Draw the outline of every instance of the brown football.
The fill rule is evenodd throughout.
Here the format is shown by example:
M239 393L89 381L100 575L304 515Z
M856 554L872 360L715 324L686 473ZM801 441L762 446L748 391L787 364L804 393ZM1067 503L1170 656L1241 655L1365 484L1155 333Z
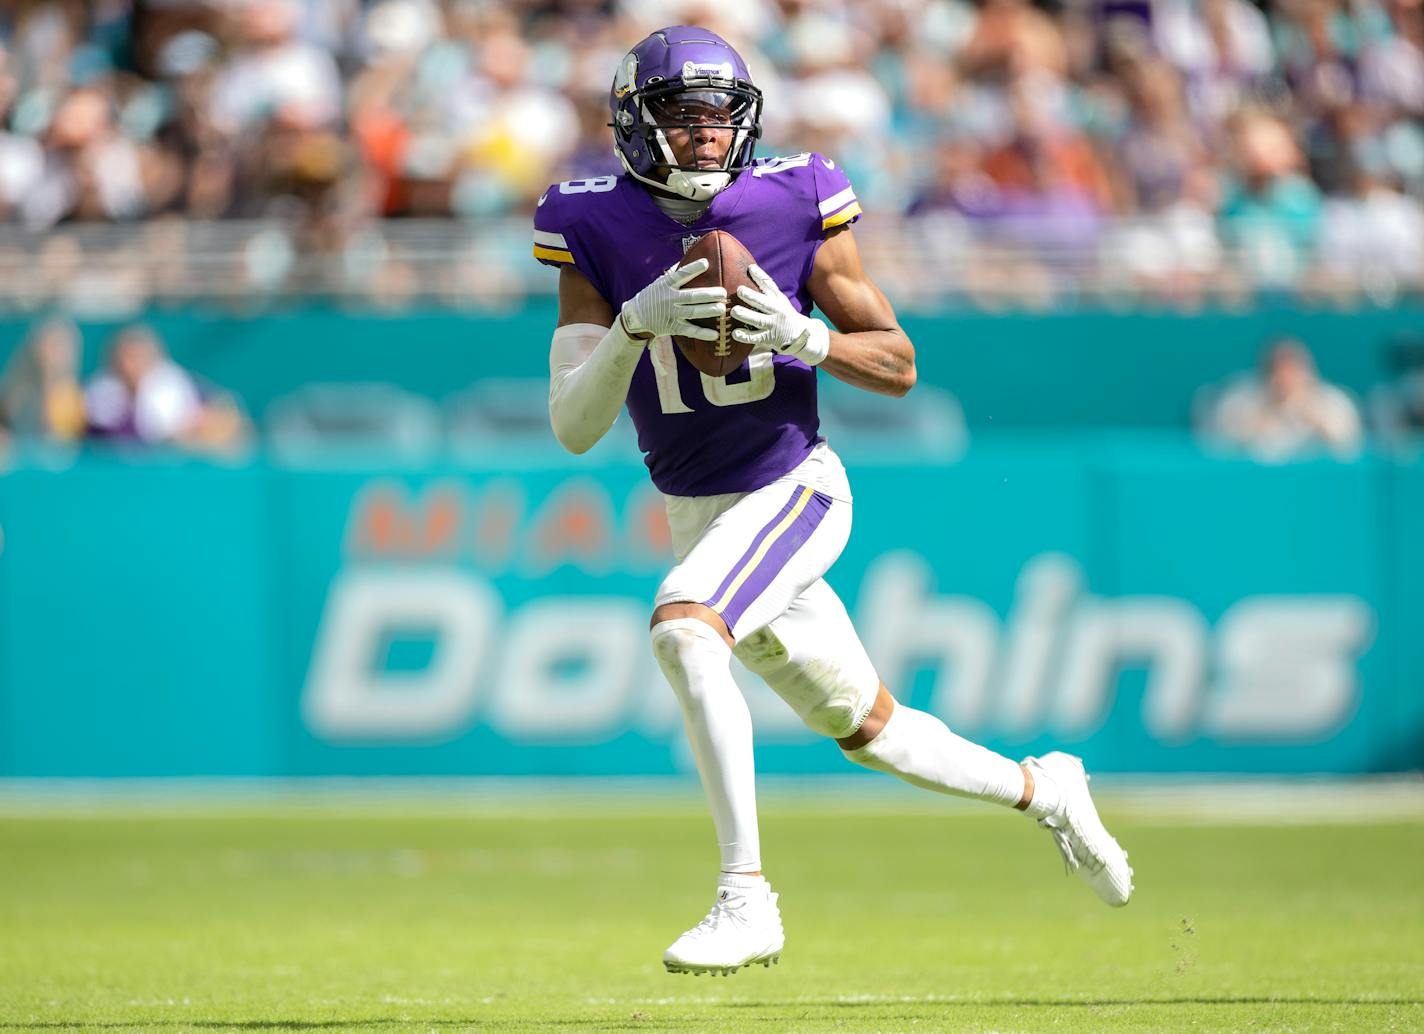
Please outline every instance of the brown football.
M747 359L753 346L733 340L732 331L743 325L730 316L731 308L737 304L737 288L744 284L756 288L747 270L756 261L748 250L731 234L720 230L714 230L699 238L687 251L679 266L683 266L702 258L708 258L709 268L684 286L688 287L723 286L727 292L727 315L694 321L699 325L718 331L717 340L707 341L679 336L673 338L688 361L701 372L714 377L723 377L740 367Z

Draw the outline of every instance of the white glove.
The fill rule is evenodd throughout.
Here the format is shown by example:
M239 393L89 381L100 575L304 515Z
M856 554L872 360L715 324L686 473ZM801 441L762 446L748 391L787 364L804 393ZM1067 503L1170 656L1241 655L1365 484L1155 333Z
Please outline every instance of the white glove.
M733 329L733 340L793 357L815 367L825 359L829 351L829 328L821 321L799 313L766 272L754 263L747 271L761 290L755 290L745 285L738 289L738 298L747 305L737 305L731 311L732 317L746 325L746 329Z
M683 289L683 285L708 269L710 264L707 259L700 259L683 267L673 267L623 304L620 317L624 329L628 336L635 339L672 335L713 341L718 339L717 330L693 325L690 320L725 315L727 292L720 286Z

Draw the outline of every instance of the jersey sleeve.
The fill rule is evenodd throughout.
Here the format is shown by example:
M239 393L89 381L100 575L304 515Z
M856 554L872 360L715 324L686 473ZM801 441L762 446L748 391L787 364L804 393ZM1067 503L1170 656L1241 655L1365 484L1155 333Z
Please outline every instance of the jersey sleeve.
M820 219L820 232L822 236L835 228L853 223L859 220L862 210L848 176L833 160L814 152L810 164Z
M608 200L617 184L615 177L609 176L552 185L540 199L535 213L532 246L533 258L546 265L560 268L572 266L585 276L605 298L611 297L604 275L608 265Z
M570 238L578 235L573 232L557 185L550 187L540 198L535 213L533 233L533 257L547 266L560 267L570 265L577 265Z

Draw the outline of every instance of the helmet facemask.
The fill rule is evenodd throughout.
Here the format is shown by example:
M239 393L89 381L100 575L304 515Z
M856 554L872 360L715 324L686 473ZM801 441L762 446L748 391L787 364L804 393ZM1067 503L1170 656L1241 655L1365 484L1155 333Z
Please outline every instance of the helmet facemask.
M756 139L760 136L761 92L746 80L708 76L650 80L640 89L626 93L612 123L619 145L614 148L630 175L651 187L694 200L710 200L751 164ZM695 153L695 139L698 129L730 130L733 137L717 168L700 165ZM688 163L679 163L666 134L670 130L685 130L694 149ZM635 158L643 148L651 174L667 169L667 180L639 173L629 161L626 152L631 144Z

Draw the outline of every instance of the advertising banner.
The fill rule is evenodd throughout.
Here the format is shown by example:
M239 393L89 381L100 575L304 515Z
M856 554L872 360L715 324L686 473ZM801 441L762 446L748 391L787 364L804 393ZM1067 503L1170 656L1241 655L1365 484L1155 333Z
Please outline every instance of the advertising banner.
M10 775L661 774L691 771L675 701L654 664L646 638L652 599L672 559L661 501L638 464L614 456L582 465L551 456L410 469L154 466L87 459L62 471L26 468L3 478L0 612L4 617L0 766ZM1384 458L1267 466L1203 456L1184 441L1100 436L1089 441L1007 436L981 442L952 464L854 465L855 530L827 580L845 600L883 680L899 698L940 715L954 730L1015 756L1059 746L1083 754L1097 770L1184 772L1358 772L1418 766L1424 729L1421 687L1424 551L1412 531L1424 518L1424 468ZM757 724L759 765L766 772L846 771L844 759L755 678L738 673Z

